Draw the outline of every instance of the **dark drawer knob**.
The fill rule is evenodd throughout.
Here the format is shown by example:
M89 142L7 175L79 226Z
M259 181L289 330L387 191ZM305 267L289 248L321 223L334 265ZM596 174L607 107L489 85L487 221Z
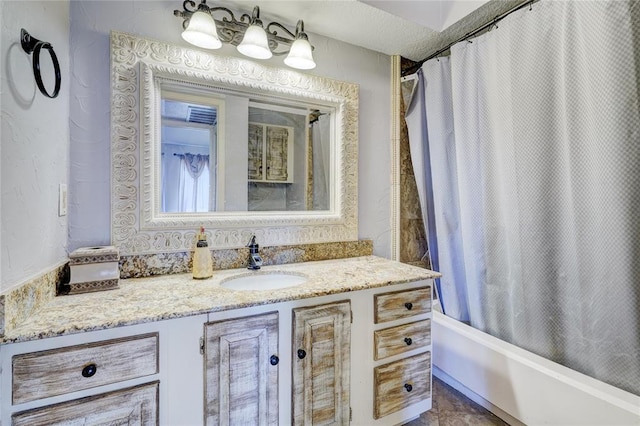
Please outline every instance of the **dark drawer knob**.
M276 365L279 363L279 357L275 355L272 355L270 358L270 364L275 366Z
M404 385L404 389L405 388L407 392L411 392L413 388L412 385L407 383L407 384Z
M414 305L410 302L406 302L408 303L405 303L405 306L407 310L412 310L413 306Z
M97 367L96 364L92 363L87 365L82 369L82 373L81 373L83 377L88 378L94 376L97 371Z
M306 356L306 351L302 349L298 349L297 351L297 355L299 359L304 359Z
M406 337L405 339L404 337L404 341L408 346L412 345L412 339L408 337Z

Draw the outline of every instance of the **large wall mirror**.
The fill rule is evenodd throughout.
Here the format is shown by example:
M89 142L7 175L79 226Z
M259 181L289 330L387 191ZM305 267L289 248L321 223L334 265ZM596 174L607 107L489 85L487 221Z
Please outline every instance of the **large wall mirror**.
M278 245L357 240L357 148L358 92L357 85L258 64L244 59L216 56L206 52L114 32L111 36L112 102L112 241L124 255L192 250L196 229L204 225L214 248L241 247L254 233L262 245Z
M179 83L157 75L153 82L160 90L160 109L151 120L160 120L160 133L151 135L151 144L160 141L160 158L152 159L160 167L152 171L159 184L154 187L159 204L157 213L249 212L266 211L284 212L293 211L331 211L334 172L332 174L332 153L337 152L334 117L337 105L324 105L262 96L233 89Z

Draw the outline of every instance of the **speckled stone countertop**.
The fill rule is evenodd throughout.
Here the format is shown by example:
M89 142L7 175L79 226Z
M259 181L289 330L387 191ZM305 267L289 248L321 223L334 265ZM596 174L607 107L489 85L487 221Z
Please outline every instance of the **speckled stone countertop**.
M257 273L246 269L216 271L211 279L204 280L193 280L190 274L179 274L121 280L119 289L101 292L56 297L4 336L0 343L8 343L35 340L50 337L195 315L199 314L334 294L439 277L439 273L373 256L263 267L257 274L280 272L305 275L309 279L299 286L272 290L235 291L222 287L221 283L233 277Z

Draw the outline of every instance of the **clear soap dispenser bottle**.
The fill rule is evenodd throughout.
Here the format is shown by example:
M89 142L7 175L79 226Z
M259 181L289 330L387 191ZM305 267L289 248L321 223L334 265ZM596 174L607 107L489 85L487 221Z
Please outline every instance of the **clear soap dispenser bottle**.
M213 274L212 256L209 250L204 227L201 226L193 257L192 268L193 279L203 279L210 278Z

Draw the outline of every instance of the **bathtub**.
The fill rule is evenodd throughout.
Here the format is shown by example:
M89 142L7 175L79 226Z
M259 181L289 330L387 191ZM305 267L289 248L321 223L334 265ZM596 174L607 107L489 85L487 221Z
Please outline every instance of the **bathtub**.
M434 375L501 417L510 424L543 425L640 425L640 397L594 379L512 345L448 317L434 310L432 325Z

